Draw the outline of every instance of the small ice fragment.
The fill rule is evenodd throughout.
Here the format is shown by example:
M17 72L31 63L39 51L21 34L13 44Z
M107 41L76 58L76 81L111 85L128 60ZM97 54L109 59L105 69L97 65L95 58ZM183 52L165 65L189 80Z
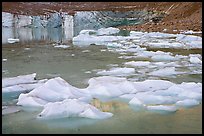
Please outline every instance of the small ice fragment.
M6 59L2 59L3 62L4 60L4 62L8 60Z
M84 53L89 52L91 51L89 50L83 50L82 52Z
M154 106L147 106L147 109L151 111L158 112L176 112L177 110L176 106L169 106L161 105L158 105Z
M90 71L86 71L87 72L84 72L88 74L92 72Z
M190 62L193 63L198 63L202 64L202 61L197 57L190 57Z
M8 43L12 43L19 42L19 39L8 38Z
M199 101L192 99L184 99L186 100L177 101L175 105L182 107L189 108L200 104Z
M65 48L63 49L68 48L71 46L65 45L58 45L53 47L58 48Z

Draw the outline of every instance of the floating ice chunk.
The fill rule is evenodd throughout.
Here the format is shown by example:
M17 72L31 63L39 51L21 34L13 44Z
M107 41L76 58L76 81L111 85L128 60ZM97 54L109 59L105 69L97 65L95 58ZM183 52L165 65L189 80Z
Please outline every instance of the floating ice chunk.
M46 104L48 103L48 102L40 98L36 97L29 96L29 94L22 94L24 93L20 94L19 98L18 99L17 105L20 105L26 107L42 107Z
M67 99L61 102L49 103L45 105L43 110L38 116L38 118L49 119L57 118L74 117L83 117L95 119L103 119L111 117L114 114L106 112L102 112L91 105L83 102L77 101L79 100L73 100Z
M202 38L198 36L190 35L188 35L178 34L176 40L177 41L181 42L187 45L188 48L202 48Z
M172 34L163 33L157 32L151 32L147 34L146 33L145 37L158 38L174 38L178 35Z
M166 106L162 105L159 105L155 106L147 106L147 110L153 111L156 112L176 112L177 110L176 106Z
M197 57L190 57L190 62L193 63L197 63L202 64L202 61Z
M176 38L177 41L181 41L185 42L192 41L202 41L202 38L198 36L190 35L188 35L178 34Z
M178 97L182 99L195 99L199 101L203 100L202 99L202 93L195 92L191 91L183 91L182 93L178 94Z
M134 93L138 91L135 88L135 84L132 82L126 80L126 78L122 78L106 76L103 76L101 77L92 78L88 81L89 85L87 88L92 95L93 96L100 98L103 97L110 97L110 98L119 96L125 94L130 93Z
M81 90L72 86L66 82L66 81L59 77L58 77L51 79L46 82L46 83L30 92L29 94L30 96L34 96L40 98L41 98L49 102L52 102L61 101L65 99L70 98L72 99L77 98L75 99L82 97L90 97L90 95L88 95L82 88Z
M163 76L161 77L165 76L163 77L168 76L179 74L183 74L183 72L179 72L175 71L175 67L165 67L167 68L160 69L156 71L150 72L149 75L158 76Z
M4 106L6 107L2 109L2 115L5 115L18 112L21 110L20 107L14 106Z
M145 33L138 31L130 31L130 36L139 37L140 37L145 34Z
M4 78L2 80L2 88L14 85L20 84L35 83L38 81L36 79L35 81L36 75L36 73L32 73L34 74L25 75L17 76L18 77Z
M156 43L154 42L148 42L144 45L151 47L158 48L171 48L169 47L174 48L182 48L183 46L183 44L178 42L177 42L172 43L171 41L171 43L167 41L163 41L161 42Z
M108 35L117 34L120 30L121 29L110 27L108 28L104 28L98 29L97 34L98 36L103 35Z
M187 82L189 83L184 82L178 85L177 86L186 90L193 90L195 92L202 93L202 84L201 83Z
M65 45L57 45L53 47L58 48L65 48L63 49L68 48L71 46Z
M107 47L112 48L118 48L124 46L122 44L114 42L110 43L107 43Z
M148 61L135 61L137 62L133 61L129 61L131 62L126 62L125 65L128 65L136 67L141 67L150 65L150 62Z
M87 72L83 72L89 74L93 72L90 71L85 71Z
M8 38L8 43L12 43L19 42L19 39Z
M33 84L20 84L6 87L2 88L2 93L13 92L28 92L42 85L44 83L35 83Z
M202 34L202 31L198 31L188 30L190 31L186 31L180 32L183 34Z
M125 38L121 36L102 36L86 35L79 35L75 37L74 36L73 41L72 39L74 45L78 45L80 46L85 45L89 45L93 44L97 45L101 45L105 44L109 42L113 42L117 41L122 40Z
M172 61L179 60L177 58L170 55L155 55L150 58L154 61Z
M96 73L99 75L105 75L120 76L127 76L135 73L135 69L133 68L129 68L123 67L125 68L112 68L109 70L108 71L106 70L100 71Z
M3 62L6 62L8 60L6 59L2 59Z
M154 95L149 93L145 93L141 92L142 93L137 93L135 97L137 98L142 102L147 105L150 104L171 104L175 103L175 101L172 97L168 96L166 96Z
M54 102L61 101L68 98L71 99L79 99L86 102L91 100L91 97L85 90L76 88L67 83L66 81L59 77L57 77L52 79L51 79L47 81L47 82L31 91L32 92L29 92L26 99L36 99L38 98L43 100L47 102ZM20 102L24 100L22 99L18 99L18 102L22 104L23 107L25 103L24 102ZM21 94L19 97L20 98Z
M139 82L135 82L135 88L139 91L143 91L143 92L147 91L151 91L162 90L167 89L173 85L175 84L169 81L161 80L144 80L146 81Z
M155 91L154 93L155 95L170 96L176 97L177 96L181 93L185 91L184 89L180 87L176 84L171 86L167 89L160 89Z
M90 52L90 50L84 50L81 52L85 53Z
M186 100L178 101L175 103L176 106L188 108L199 105L200 104L199 101L192 99L184 99Z

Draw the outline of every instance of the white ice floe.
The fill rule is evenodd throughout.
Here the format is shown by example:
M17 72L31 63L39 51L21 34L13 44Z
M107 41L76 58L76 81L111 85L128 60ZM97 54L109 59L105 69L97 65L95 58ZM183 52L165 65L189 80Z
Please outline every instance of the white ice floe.
M3 62L6 62L8 60L6 59L2 59Z
M188 35L178 34L176 40L177 41L185 44L187 48L202 48L202 38L198 36L190 35Z
M103 119L108 118L113 116L113 114L111 113L106 112L102 112L93 106L89 104L77 100L71 99L65 99L64 101L60 102L49 103L45 105L43 110L38 116L38 118L49 119L57 118L74 117L82 117L94 119Z
M159 112L175 112L178 108L183 107L189 107L194 106L200 104L202 97L202 83L196 83L192 82L186 83L176 84L169 81L161 80L147 80L139 82L133 82L129 81L125 78L114 77L108 76L102 76L100 77L96 77L89 79L87 88L81 89L74 87L69 84L64 80L59 77L51 79L39 87L26 94L22 94L19 96L17 105L32 107L42 107L43 111L40 113L39 118L51 118L74 117L85 117L89 118L102 119L113 115L110 113L103 113L92 106L88 104L94 97L102 101L122 99L126 100L131 106L140 107L147 110Z
M161 112L159 113L166 112L176 112L178 110L176 106L171 106L161 105L158 105L154 106L147 106L147 110L155 112Z
M186 100L177 101L175 104L176 106L188 108L199 105L200 103L200 102L194 99L184 99Z
M108 27L110 28L104 28L98 29L97 34L98 36L103 35L110 35L119 33L120 29L112 27Z
M37 83L28 84L30 83L24 84L19 84L15 85L2 88L2 93L13 92L28 92L42 85L43 85L46 80L43 80L43 83L42 81L38 81Z
M129 68L123 67L125 68L112 68L109 70L103 70L96 73L96 74L101 75L105 75L120 76L128 76L135 73L135 69L133 68Z
M117 45L123 45L122 48L126 45L129 45L135 43L139 45L140 45L159 48L202 48L202 37L192 35L176 34L172 34L157 32L149 32L151 33L144 32L132 31L130 32L130 36L114 36L111 34L115 34L119 32L119 30L120 29L111 27L112 28L102 28L98 30L82 30L79 34L79 35L73 38L73 44L78 45L89 45L93 44L100 45L106 45L107 42L116 42L120 43Z
M190 56L190 61L191 63L195 63L202 64L202 61L197 57L192 56L191 58Z
M148 61L132 61L124 63L125 65L129 65L135 67L141 67L150 65L150 62Z
M64 48L65 49L71 47L67 45L57 45L53 47L58 48Z
M182 31L179 33L186 34L202 34L202 31L196 31L190 30L188 31Z
M72 86L66 82L66 81L59 77L58 77L51 79L47 81L47 82L31 91L31 92L27 94L26 98L29 98L33 100L33 98L37 98L47 102L54 102L61 101L67 99L78 99L82 101L89 101L91 98L92 97L83 90L84 89L79 89ZM16 104L21 105L27 104L21 101L20 101ZM18 96L21 97L21 96L22 95ZM48 93L49 95L46 94Z
M89 85L87 88L91 95L97 98L105 97L108 98L112 98L117 97L124 94L133 93L137 92L136 87L135 89L134 83L128 81L124 78L120 78L105 76L101 76L103 77L92 78L88 81Z
M8 41L8 43L15 43L21 41L18 39L9 38Z
M170 55L155 55L150 58L154 61L172 61L179 60L175 57Z
M183 74L185 72L181 72L175 71L175 67L165 67L167 68L160 69L149 73L149 75L158 76L162 76L160 77L166 76L170 76L179 74Z
M22 84L35 83L38 81L36 79L35 81L36 75L36 73L32 73L34 74L25 75L21 75L16 77L7 78L3 78L2 81L2 86L3 88L6 87L14 85Z

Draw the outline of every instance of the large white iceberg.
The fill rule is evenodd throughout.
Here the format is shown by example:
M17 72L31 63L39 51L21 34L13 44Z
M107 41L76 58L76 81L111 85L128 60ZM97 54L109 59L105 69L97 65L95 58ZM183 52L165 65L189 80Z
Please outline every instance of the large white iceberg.
M36 102L38 103L35 98L38 98L38 101L40 98L40 103L41 101L41 100L47 102L55 102L62 101L66 99L78 99L82 101L90 101L91 99L91 95L90 95L83 89L79 89L70 85L66 81L59 77L58 77L49 80L41 86L38 87L34 89L34 90L27 94L26 95L26 97L22 97L33 101L34 101L34 105L37 105ZM17 104L20 105L27 105L27 102L23 102L25 101L22 99L20 99ZM22 98L21 95L25 95L25 94L21 94L18 98ZM42 103L38 104L42 107Z

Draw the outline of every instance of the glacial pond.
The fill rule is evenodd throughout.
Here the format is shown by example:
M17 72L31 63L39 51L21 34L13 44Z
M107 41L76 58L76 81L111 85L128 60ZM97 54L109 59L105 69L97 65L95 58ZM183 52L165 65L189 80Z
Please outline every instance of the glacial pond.
M99 72L103 70L108 70L112 68L123 67L132 67L125 65L126 62L135 61L149 61L155 64L155 62L148 58L134 58L135 52L121 52L116 49L103 44L99 45L81 46L74 45L71 40L66 40L67 36L63 33L61 33L63 28L54 28L52 33L45 30L32 30L29 28L22 28L23 35L20 38L20 42L10 44L8 43L2 43L2 78L19 76L33 73L37 73L37 79L60 77L67 81L70 84L79 88L84 88L88 86L88 81L90 78L100 76ZM2 114L2 133L6 134L23 133L68 133L72 134L89 133L134 133L138 134L171 133L183 133L187 134L192 133L202 133L202 103L192 108L182 108L174 113L166 114L161 114L148 111L138 111L124 102L115 100L106 102L103 102L97 99L93 99L91 103L93 105L102 111L114 113L111 118L100 120L84 118L67 118L47 120L39 120L35 118L42 110L22 110L21 107L17 107L16 105L19 93L2 93L2 112L4 106L13 106L21 109L17 112L8 114ZM184 74L176 74L168 76L156 76L146 73L150 73L159 68L157 67L150 67L150 69L143 67L135 67L136 73L129 75L122 75L130 81L143 81L149 79L160 79L170 81L174 83L191 82L202 83L202 65L194 65L186 64L185 57L182 63L178 60L176 64L181 65L176 69ZM157 48L147 48L147 51L157 51L170 52L174 54L187 56L190 54L198 54L202 55L202 49L179 49ZM129 35L129 32L121 30L120 35ZM8 28L4 28L1 34L8 33ZM40 36L39 39L33 38L40 35L45 34L47 36ZM2 39L10 37L6 34ZM24 41L22 37L27 37Z

